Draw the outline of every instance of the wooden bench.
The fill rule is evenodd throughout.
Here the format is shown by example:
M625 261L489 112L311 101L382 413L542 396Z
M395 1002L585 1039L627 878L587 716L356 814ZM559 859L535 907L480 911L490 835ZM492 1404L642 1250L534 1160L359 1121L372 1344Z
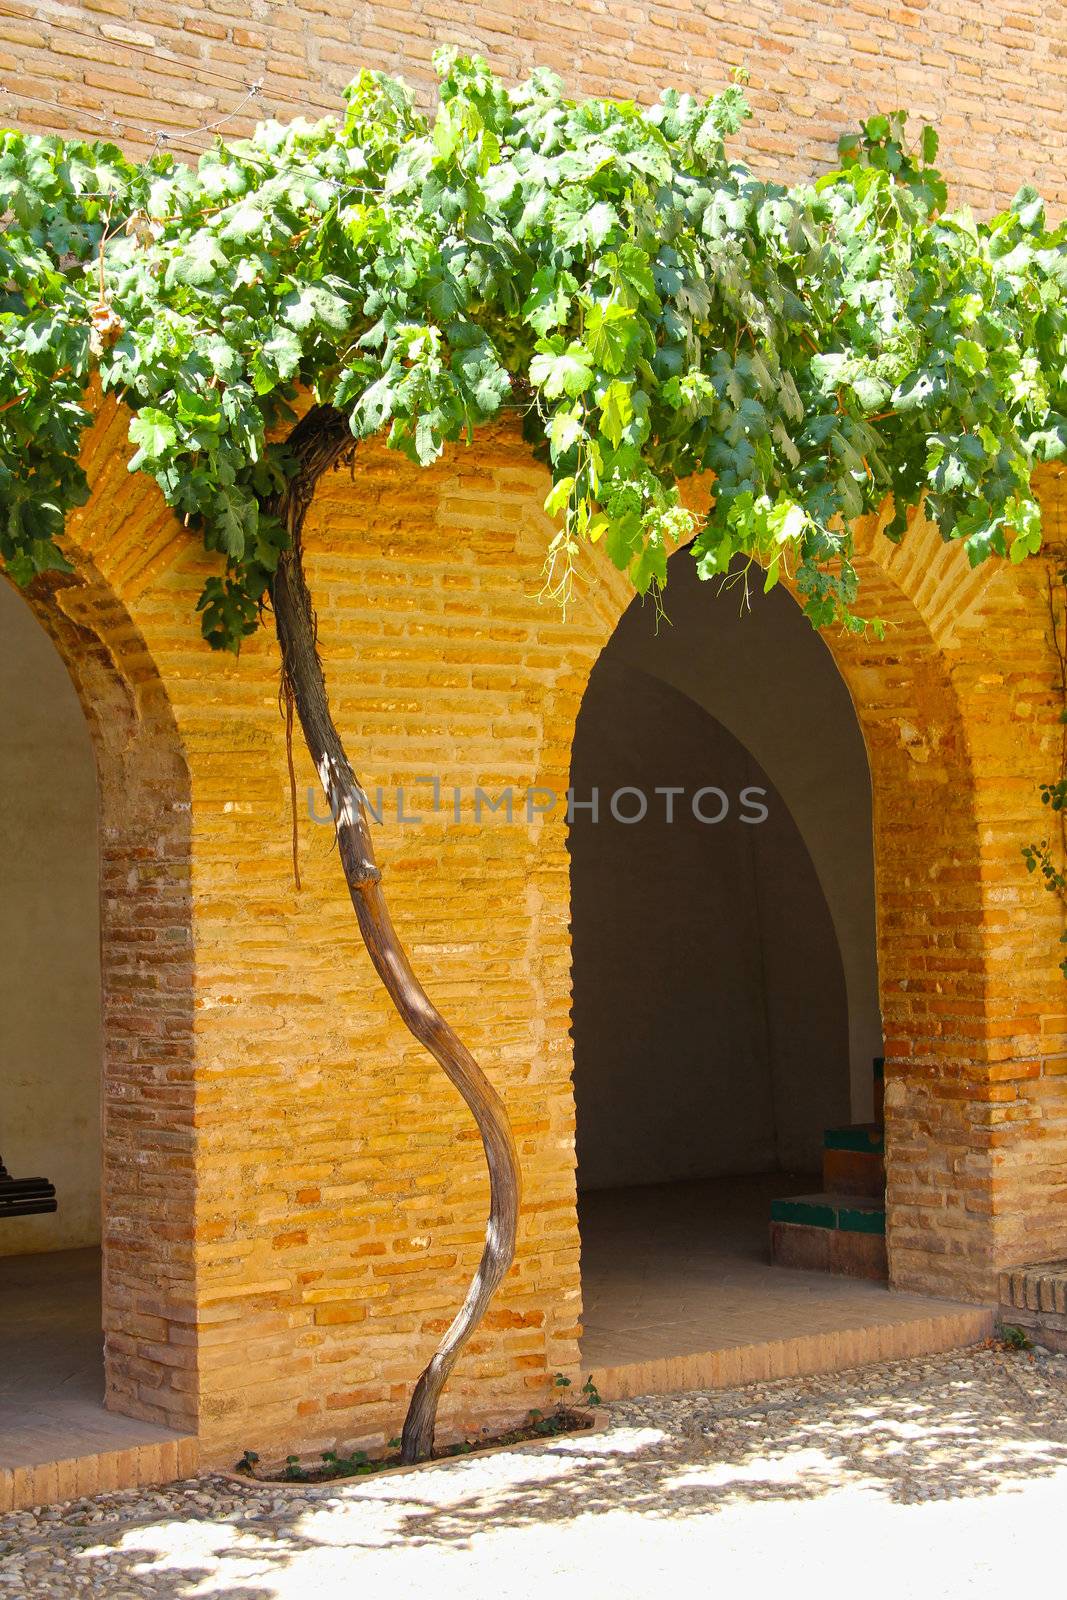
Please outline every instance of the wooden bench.
M15 1216L55 1212L57 1207L55 1186L44 1178L37 1177L22 1179L12 1178L0 1158L0 1220Z

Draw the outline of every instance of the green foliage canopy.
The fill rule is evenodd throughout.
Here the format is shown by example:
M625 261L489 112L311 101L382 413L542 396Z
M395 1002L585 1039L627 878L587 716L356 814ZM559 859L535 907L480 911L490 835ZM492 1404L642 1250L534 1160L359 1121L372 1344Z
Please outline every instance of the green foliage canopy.
M130 408L134 461L220 561L200 600L205 637L232 650L254 629L286 536L263 506L293 468L283 439L301 390L346 413L356 440L378 434L419 463L509 409L553 476L546 507L559 521L548 554L548 588L566 599L581 541L600 540L641 593L664 584L672 543L688 536L702 576L724 573L738 555L757 560L770 587L785 568L795 575L811 621L858 626L850 524L893 496L892 538L922 498L945 539L963 539L972 562L994 553L1020 559L1040 545L1040 512L1030 487L1034 464L1067 453L1067 227L1049 230L1040 198L1029 188L988 224L948 210L931 128L910 151L902 113L872 116L858 135L842 140L840 169L792 188L760 180L725 148L749 111L738 86L705 101L667 90L654 106L568 98L545 70L508 90L480 62L442 53L437 116L428 123L401 82L366 71L349 87L342 119L262 125L251 138L216 145L193 169L162 153L135 164L110 145L4 133L0 142L0 556L16 581L61 565L65 514L88 494L77 458L94 376ZM677 481L707 471L715 477L705 516L681 508Z

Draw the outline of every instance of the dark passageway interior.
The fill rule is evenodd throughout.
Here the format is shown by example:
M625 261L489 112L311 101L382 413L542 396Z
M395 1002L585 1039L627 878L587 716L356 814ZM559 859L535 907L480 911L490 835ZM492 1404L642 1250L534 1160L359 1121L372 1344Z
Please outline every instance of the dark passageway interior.
M817 876L793 819L765 773L735 737L686 695L626 663L601 658L588 688L571 777L577 795L600 789L600 816L575 821L572 828L575 986L573 1019L579 1175L582 1189L817 1167L823 1128L850 1116L847 1002L835 931ZM617 822L604 801L626 788L648 797L648 814L633 823ZM670 822L660 788L678 789Z
M700 1337L700 1283L722 1287L771 1268L771 1207L780 1197L815 1196L822 1188L826 1134L873 1118L873 1059L880 1054L869 768L855 712L825 645L786 593L760 597L746 614L735 596L700 584L684 557L673 561L664 623L638 602L628 610L591 674L574 740L571 781L578 804L571 824L574 1084L586 1337L594 1349L607 1321L648 1329L659 1298L683 1343ZM820 1277L790 1272L816 1289Z

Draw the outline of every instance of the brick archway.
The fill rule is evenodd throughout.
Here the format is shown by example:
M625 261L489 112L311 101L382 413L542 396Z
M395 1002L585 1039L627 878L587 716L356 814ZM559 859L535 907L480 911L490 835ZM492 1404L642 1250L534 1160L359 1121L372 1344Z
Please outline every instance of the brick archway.
M126 417L108 402L85 437L93 496L68 531L76 573L32 597L77 681L114 786L105 808L108 938L116 952L109 998L109 1186L109 1382L112 1405L198 1433L204 1460L395 1434L409 1385L465 1288L484 1225L483 1163L462 1110L384 1003L339 886L330 844L302 804L315 773L297 749L303 890L293 888L284 726L278 714L276 649L266 629L235 659L211 658L199 636L194 605L210 561L141 475L127 472ZM575 721L591 668L630 597L619 575L601 564L567 621L539 599L548 525L541 509L547 480L512 427L501 426L427 470L369 445L356 478L330 477L308 522L309 560L326 666L339 717L370 786L406 787L418 829L387 813L379 853L419 970L509 1102L527 1175L519 1259L483 1334L449 1391L447 1420L512 1416L548 1395L555 1371L577 1371L580 1298L569 1037L569 893L564 806L532 818L473 815L472 786L566 789ZM877 794L883 1005L890 1041L891 1242L897 1283L986 1298L997 1266L1052 1257L1061 1248L1067 1144L1067 1012L1058 970L1059 908L1023 870L1019 847L1044 827L1037 785L1057 767L1061 730L1042 561L967 571L961 556L918 525L898 549L870 527L860 540L866 595L897 624L888 644L831 640L868 741ZM1049 532L1063 539L1062 502L1049 482ZM420 774L445 783L439 812ZM463 786L462 814L452 816L450 783Z
M97 767L100 891L103 1320L106 1403L110 1409L189 1433L196 1427L195 1346L182 1338L193 1317L194 1153L193 1116L193 951L191 934L189 773L167 693L148 648L115 589L102 575L90 551L73 540L66 542L74 571L37 580L24 597L64 661L89 726Z
M868 751L873 784L880 993L886 1044L887 1228L891 1281L898 1287L980 1300L994 1299L998 1270L1061 1250L1067 1207L1062 1177L1067 1157L1067 1089L1058 906L1025 871L1020 848L1049 831L1037 787L1058 769L1059 702L1045 588L1065 531L1067 474L1051 473L1041 482L1049 553L1018 568L993 561L971 572L960 547L944 545L934 527L917 517L900 546L888 542L873 519L856 532L863 610L890 624L885 641L830 633L826 640L853 700ZM633 594L603 560L595 566L585 677Z
M999 1269L1062 1251L1067 1151L1067 1090L1060 948L1061 907L1024 869L1022 846L1050 832L1037 787L1058 772L1061 700L1049 618L1049 580L1063 560L1067 475L1056 469L1038 479L1046 530L1046 553L1015 568L1001 560L970 570L960 548L943 544L933 527L918 518L901 545L892 545L872 523L859 534L861 581L896 627L883 647L846 640L831 645L864 727L874 778L880 972L887 1059L888 1225L892 1279L900 1285L993 1300Z
M872 774L879 984L886 1059L887 1240L891 1282L897 1286L982 1299L992 1293L987 1225L988 1173L976 1134L986 1007L983 870L974 764L966 712L955 681L952 658L938 635L941 612L957 617L966 599L961 587L967 570L962 550L948 550L933 527L919 519L901 546L892 546L874 527L863 531L858 563L863 608L889 625L885 641L834 635L826 640L852 697L865 741ZM965 587L976 600L991 581L992 567ZM1015 871L1021 886L1025 875L1021 858Z

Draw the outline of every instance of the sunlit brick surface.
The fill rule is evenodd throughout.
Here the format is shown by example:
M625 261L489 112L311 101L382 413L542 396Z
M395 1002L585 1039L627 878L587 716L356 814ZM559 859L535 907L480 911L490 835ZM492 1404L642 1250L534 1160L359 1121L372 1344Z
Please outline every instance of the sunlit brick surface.
M1060 0L984 4L977 0L759 0L667 0L661 4L608 5L607 0L528 0L411 0L411 4L312 0L239 6L225 0L86 0L72 4L4 0L0 22L0 79L11 94L0 118L38 129L69 130L150 146L162 128L180 154L203 150L212 135L196 131L227 117L224 132L248 127L247 87L262 79L261 111L274 117L335 111L344 85L364 65L402 74L429 100L432 84L431 52L445 43L482 53L505 78L516 80L540 63L561 72L574 91L650 100L665 83L700 93L723 87L735 66L747 66L756 120L738 147L771 176L804 176L833 160L839 133L873 111L906 107L942 128L944 163L963 199L985 210L1004 200L1024 181L1034 181L1061 206L1067 194L1067 6Z
M70 666L98 740L104 841L106 1317L111 1403L149 1419L199 1431L207 1457L395 1434L412 1381L457 1306L481 1245L486 1189L479 1144L456 1096L388 1010L361 947L326 830L306 817L310 764L297 752L303 891L292 885L284 737L270 624L236 660L208 655L193 608L209 563L145 480L127 473L126 419L107 405L85 445L94 497L70 525L75 578L34 598ZM1049 474L1050 561L977 570L921 523L895 548L872 527L860 531L865 606L892 622L887 640L829 640L864 727L874 779L886 1085L889 1269L897 1286L975 1299L992 1297L998 1269L1060 1254L1067 1222L1067 1006L1057 965L1060 908L1023 869L1019 847L1048 830L1036 787L1058 771L1061 732L1045 581L1067 538L1063 478ZM153 127L198 126L237 104L241 84L263 73L267 110L322 109L361 62L401 69L424 86L430 46L449 39L479 47L511 78L539 60L563 69L576 88L650 97L660 82L712 87L747 57L758 121L742 144L765 171L809 174L830 158L837 132L868 107L907 104L941 122L944 166L982 210L1031 177L1063 204L1067 9L1058 5L901 4L617 7L269 5L252 21L217 8L98 4L44 10L45 26L0 16L0 77L12 94L2 113L28 126L100 131L90 111ZM627 600L621 579L599 565L568 621L540 600L545 480L515 435L502 429L423 473L376 447L324 485L308 529L310 574L337 717L370 790L437 772L447 783L566 787L574 722L588 674ZM477 828L469 809L412 827L387 818L379 844L397 922L428 985L504 1094L516 1127L526 1180L518 1262L450 1388L444 1420L485 1422L544 1401L555 1371L577 1371L580 1300L569 1038L568 861L560 816L524 828L487 815Z
M116 869L155 900L107 902L138 954L108 956L109 1370L114 1402L183 1424L193 1410L207 1450L394 1434L412 1380L458 1303L479 1249L486 1202L481 1150L457 1096L389 1011L360 945L329 838L306 814L311 765L297 750L303 890L292 885L283 723L277 709L277 653L268 625L236 661L207 654L193 609L207 560L175 524L149 482L126 471L125 419L108 404L86 445L94 497L70 528L76 563L90 585L56 597L88 631L57 637L74 663L110 648L113 682L134 681L130 712L99 718L105 817L152 797L155 840L115 833ZM527 827L469 813L473 783L566 786L571 736L586 677L627 599L618 576L598 566L569 621L539 599L545 536L542 474L506 428L422 472L378 447L362 452L357 473L327 479L308 528L309 568L335 707L366 784L425 796L421 827L386 819L379 845L397 921L428 984L505 1095L518 1136L526 1180L518 1260L500 1300L461 1365L447 1401L447 1421L484 1420L542 1400L556 1370L575 1371L580 1304L570 1077L567 854L561 813ZM860 535L866 602L892 622L888 642L830 640L864 726L874 774L886 1052L890 1270L898 1286L973 1298L990 1296L998 1267L1053 1254L1064 1227L1067 1105L1057 906L1023 870L1018 847L1043 826L1036 784L1054 768L1059 737L1042 562L969 571L922 523L896 548L872 528ZM460 824L430 812L426 772L463 786L469 799ZM104 647L93 643L94 609L102 627L121 612L127 619ZM184 827L193 871L182 928ZM1051 531L1060 532L1059 481L1049 481Z

